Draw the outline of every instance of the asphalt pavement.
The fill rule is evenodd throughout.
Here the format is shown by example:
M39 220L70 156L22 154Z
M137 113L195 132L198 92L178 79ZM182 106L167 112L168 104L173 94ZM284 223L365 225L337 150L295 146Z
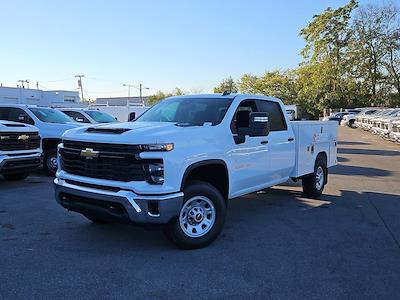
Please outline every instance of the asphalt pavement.
M400 288L400 146L384 140L358 129L339 128L339 165L331 169L324 196L318 201L302 197L300 184L282 185L231 201L224 230L219 238L207 248L189 251L180 250L166 240L161 232L125 225L94 225L79 214L65 212L54 200L52 179L38 173L21 182L9 183L0 178L0 299L113 299L117 298L130 299L219 299L223 298L238 299L399 299Z

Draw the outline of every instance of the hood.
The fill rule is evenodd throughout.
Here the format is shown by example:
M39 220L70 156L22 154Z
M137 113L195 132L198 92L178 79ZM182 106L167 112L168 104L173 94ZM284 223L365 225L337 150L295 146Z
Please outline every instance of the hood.
M38 129L35 127L34 126L22 123L15 122L3 120L0 120L0 132L38 132Z
M188 137L195 136L205 130L212 128L209 126L185 126L187 127L178 126L172 122L128 122L124 123L112 123L108 124L94 125L87 127L73 129L68 131L63 135L63 139L84 141L93 142L102 142L124 144L142 144L165 143L173 142L183 137Z

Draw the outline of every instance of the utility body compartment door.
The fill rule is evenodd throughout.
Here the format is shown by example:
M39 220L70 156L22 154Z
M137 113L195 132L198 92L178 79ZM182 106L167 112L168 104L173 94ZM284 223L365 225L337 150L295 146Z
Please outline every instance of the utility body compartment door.
M322 122L316 121L297 121L291 122L296 141L295 145L296 147L296 161L295 168L290 177L299 177L314 172L315 159L319 153L324 152L327 158L327 166L329 167L337 164L337 122L333 121Z

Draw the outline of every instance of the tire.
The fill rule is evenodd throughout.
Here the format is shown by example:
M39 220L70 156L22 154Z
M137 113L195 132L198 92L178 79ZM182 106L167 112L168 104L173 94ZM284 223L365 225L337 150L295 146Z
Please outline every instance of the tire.
M57 171L58 166L57 159L57 154L56 150L49 150L49 151L45 153L44 158L43 166L48 175L54 177Z
M28 177L29 173L14 173L12 174L3 174L3 176L6 180L11 181L18 181L23 180Z
M84 214L85 217L92 222L96 224L107 224L111 222L105 220L88 214Z
M315 165L314 169L314 173L303 176L302 180L303 192L305 195L311 198L318 198L322 195L326 181L327 175L327 171L326 160L322 156L318 156Z
M354 126L355 120L349 120L348 126L351 128L356 128Z
M192 181L184 190L184 202L177 219L168 225L164 231L168 239L174 243L179 247L183 249L196 249L206 247L216 239L222 230L224 224L226 212L226 205L225 200L221 193L215 187L208 183L199 181Z

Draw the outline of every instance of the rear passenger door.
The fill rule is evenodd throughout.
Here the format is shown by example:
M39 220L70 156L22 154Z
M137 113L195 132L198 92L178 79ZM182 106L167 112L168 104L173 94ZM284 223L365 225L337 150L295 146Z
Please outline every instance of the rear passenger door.
M268 173L270 182L276 182L284 180L289 176L295 164L295 148L294 135L290 125L286 121L281 106L278 102L267 100L258 100L257 103L261 112L266 112L269 114L270 126L270 132L268 136L268 144L269 150L268 154L269 158L269 167L270 169Z

